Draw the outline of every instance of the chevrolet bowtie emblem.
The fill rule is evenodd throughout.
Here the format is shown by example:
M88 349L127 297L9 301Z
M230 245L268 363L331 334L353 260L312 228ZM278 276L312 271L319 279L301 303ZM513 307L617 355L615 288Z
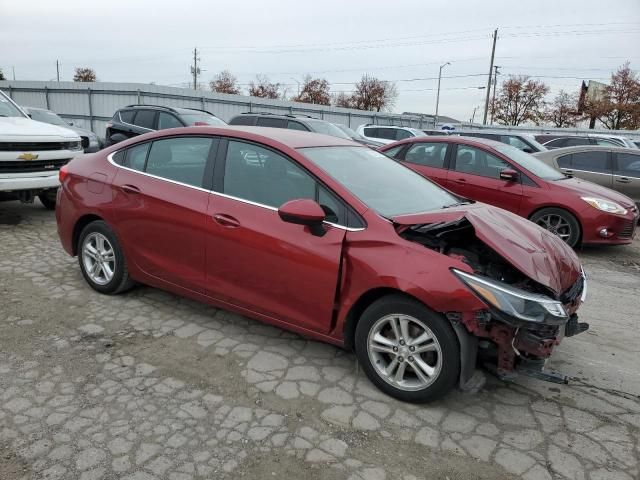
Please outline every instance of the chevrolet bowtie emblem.
M29 161L38 159L39 155L37 154L27 153L23 153L16 158L19 160L25 160Z

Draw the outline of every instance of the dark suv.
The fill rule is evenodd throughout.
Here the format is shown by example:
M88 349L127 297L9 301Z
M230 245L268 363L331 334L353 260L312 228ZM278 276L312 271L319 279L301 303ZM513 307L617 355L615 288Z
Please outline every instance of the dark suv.
M206 110L148 105L130 105L116 111L112 119L107 125L105 137L105 145L109 146L130 138L152 131L178 127L211 125L216 126L223 126L227 124Z
M335 125L329 122L306 115L293 115L287 114L281 115L268 112L246 112L234 117L229 121L229 125L236 125L257 126L289 129L314 132L345 139L351 139L348 135Z

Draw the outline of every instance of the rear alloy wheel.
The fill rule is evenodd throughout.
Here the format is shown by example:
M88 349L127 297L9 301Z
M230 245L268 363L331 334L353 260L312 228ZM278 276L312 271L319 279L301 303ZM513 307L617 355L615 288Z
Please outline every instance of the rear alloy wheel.
M446 319L432 312L415 300L399 295L392 295L381 299L372 304L363 314L356 328L355 348L357 356L370 380L386 393L402 401L421 403L436 399L444 395L454 386L460 372L459 348L455 333Z
M38 195L38 198L45 208L49 210L55 210L56 205L57 189L50 189L43 192Z
M579 241L580 235L580 225L574 216L567 211L559 208L545 208L537 212L531 216L530 220L545 229L556 235L571 247L575 247Z
M82 231L79 238L78 259L83 276L89 285L98 292L108 294L113 294L129 289L133 283L129 276L124 256L114 233L104 221L94 221L86 226Z

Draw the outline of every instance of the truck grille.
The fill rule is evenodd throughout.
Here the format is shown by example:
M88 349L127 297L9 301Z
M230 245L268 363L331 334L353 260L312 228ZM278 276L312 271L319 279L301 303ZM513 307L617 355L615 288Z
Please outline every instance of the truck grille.
M635 229L636 227L636 219L625 222L624 226L621 229L618 235L618 238L626 239L632 237Z
M0 151L14 151L18 152L29 151L43 151L66 150L77 148L78 141L72 142L0 142Z
M55 160L17 161L0 161L0 174L15 173L46 172L51 171L57 171L72 159L57 159Z

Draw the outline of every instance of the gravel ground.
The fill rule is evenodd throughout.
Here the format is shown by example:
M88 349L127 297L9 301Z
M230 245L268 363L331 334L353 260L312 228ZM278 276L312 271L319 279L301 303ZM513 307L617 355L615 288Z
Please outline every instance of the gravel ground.
M591 324L591 331L563 342L550 365L576 378L569 386L555 385L524 377L507 384L487 375L486 385L477 393L454 392L441 401L423 407L400 403L379 393L359 370L353 354L151 288L139 287L124 295L109 297L97 294L84 283L75 259L66 256L58 242L53 214L36 205L0 203L0 479L140 479L243 478L368 479L540 479L607 480L639 478L640 438L640 240L628 247L584 248L579 252L589 276L589 296L580 317Z

